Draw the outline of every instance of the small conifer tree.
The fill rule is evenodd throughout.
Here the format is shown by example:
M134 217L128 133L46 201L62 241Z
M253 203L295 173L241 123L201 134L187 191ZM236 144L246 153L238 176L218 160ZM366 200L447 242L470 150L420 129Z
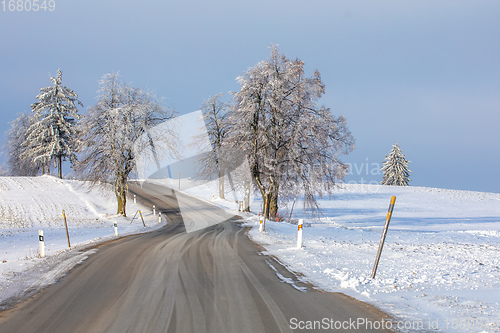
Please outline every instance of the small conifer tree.
M383 185L408 186L410 181L409 175L411 171L408 168L408 163L411 163L405 157L401 149L396 142L388 156L386 156L386 161L383 162L383 166L381 170L383 173L383 179L381 183Z

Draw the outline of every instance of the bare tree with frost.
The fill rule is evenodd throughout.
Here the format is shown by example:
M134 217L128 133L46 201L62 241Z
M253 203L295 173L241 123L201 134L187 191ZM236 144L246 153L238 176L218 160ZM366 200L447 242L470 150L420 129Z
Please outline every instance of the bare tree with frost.
M199 171L201 174L209 179L218 178L219 198L225 199L224 190L224 180L225 172L228 167L229 158L228 153L225 149L225 142L230 129L229 123L227 120L230 108L230 104L223 101L223 94L222 93L210 97L203 102L201 110L202 111L208 136L211 146L208 152L202 154L198 161Z
M149 131L157 125L173 117L173 112L164 108L152 94L140 89L132 87L120 81L117 73L103 75L100 81L100 86L97 103L89 108L88 114L82 121L81 143L82 157L77 170L87 179L95 183L106 181L112 182L117 200L117 213L126 216L126 187L129 176L136 166L136 154L144 151L146 155L150 155L153 149L154 155L163 153L159 148L174 149L168 133L155 131Z
M40 89L40 94L36 96L38 102L32 104L33 120L26 133L25 150L22 155L23 158L30 159L36 164L44 166L48 166L54 160L57 164L59 178L62 178L62 160L68 158L72 163L76 161L76 152L78 144L77 140L78 134L77 132L76 121L82 117L78 113L77 105L84 106L78 99L78 95L72 90L62 85L62 73L59 69L55 78L51 76L52 86Z
M304 72L304 63L300 60L291 60L279 53L278 47L273 45L270 58L257 64L237 79L242 89L234 94L235 106L230 115L232 129L229 140L233 150L242 151L246 154L254 183L266 204L263 213L267 217L275 220L278 209L278 203L294 197L298 191L304 195L306 208L317 209L316 195L331 194L337 182L346 176L347 166L340 160L340 156L354 150L354 140L347 127L343 116L334 117L328 108L316 104L326 90L317 69L311 77L307 77Z
M29 114L19 114L17 118L11 122L10 127L6 134L6 140L3 149L7 159L7 174L15 176L36 176L43 166L39 163L33 162L31 159L22 157L27 149L25 143L27 131L32 124L32 119Z
M381 183L383 185L408 186L410 182L410 174L411 172L408 167L408 163L411 163L405 157L401 149L397 143L395 143L392 148L388 156L386 156L386 161L383 162L383 166L381 170L383 173L383 179Z

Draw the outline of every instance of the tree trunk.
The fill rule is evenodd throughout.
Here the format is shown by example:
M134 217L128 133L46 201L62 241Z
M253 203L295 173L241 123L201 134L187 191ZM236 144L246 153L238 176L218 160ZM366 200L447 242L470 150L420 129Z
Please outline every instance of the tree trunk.
M117 214L121 215L125 217L126 217L126 180L122 177L120 176L116 178L115 185L115 193L117 200L118 206L117 210Z
M57 156L58 172L58 176L61 180L62 178L62 156L60 155L58 156Z
M220 166L219 173L219 177L218 181L219 189L219 198L221 199L225 199L224 190L224 169L221 167Z
M277 220L278 206L278 195L275 193L271 192L269 195L268 204L268 214L267 218L271 220L276 221Z
M250 201L251 185L250 181L245 181L245 186L244 203L244 207L243 211L246 212L250 212Z
M269 204L268 206L269 198L269 193L266 192L266 193L262 195L263 201L263 207L262 216L266 219L268 219L269 213L268 215L269 209Z

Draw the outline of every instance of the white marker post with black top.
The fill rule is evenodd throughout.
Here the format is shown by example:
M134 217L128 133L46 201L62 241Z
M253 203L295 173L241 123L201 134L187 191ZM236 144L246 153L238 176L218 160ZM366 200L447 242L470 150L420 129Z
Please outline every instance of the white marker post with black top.
M43 230L40 230L38 231L39 235L39 246L40 256L42 259L45 255L44 242L44 235Z

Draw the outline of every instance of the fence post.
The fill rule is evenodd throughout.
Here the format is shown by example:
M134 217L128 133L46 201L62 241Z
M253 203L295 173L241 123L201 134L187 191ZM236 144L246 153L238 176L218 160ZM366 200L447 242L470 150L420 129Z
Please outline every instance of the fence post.
M389 224L392 216L393 209L395 204L396 198L395 196L392 196L388 211L386 218L385 224L380 242L379 247L376 258L371 277L374 279L376 274L377 269L381 254L385 240L388 229Z
M67 239L68 243L68 247L71 248L70 242L70 238L68 228L67 221L66 217L65 212L66 211L62 210L65 226Z
M40 256L42 259L45 255L44 241L44 237L43 230L40 230L38 231L39 235L39 248Z
M303 219L299 219L298 224L298 229L297 244L297 248L302 248L303 241L302 240L302 235L303 223Z

